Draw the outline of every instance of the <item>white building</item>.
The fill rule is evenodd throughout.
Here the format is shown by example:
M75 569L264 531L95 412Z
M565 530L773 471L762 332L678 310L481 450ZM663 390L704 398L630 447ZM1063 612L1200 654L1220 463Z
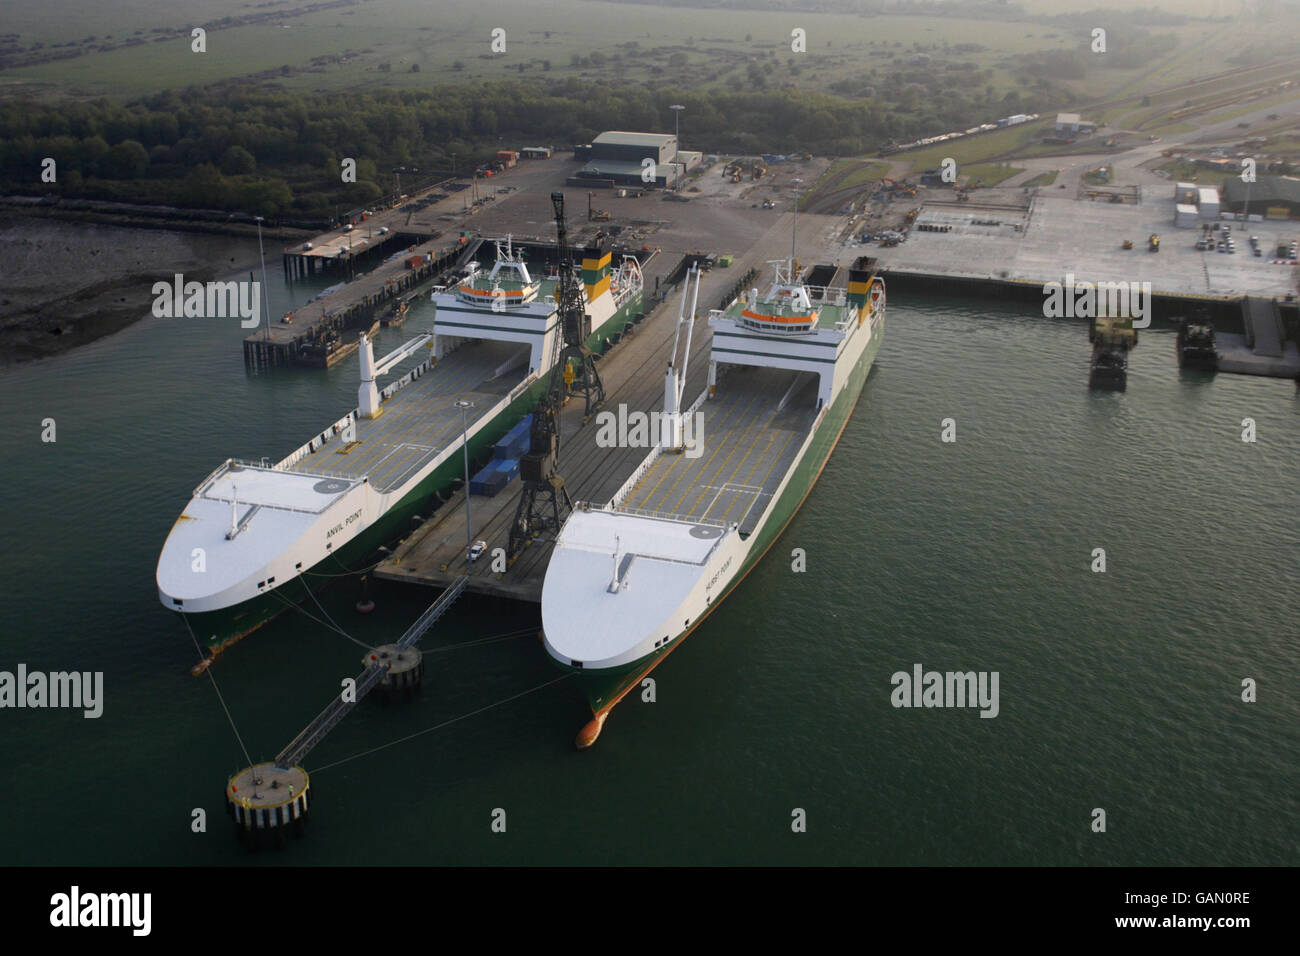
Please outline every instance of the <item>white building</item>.
M1211 187L1203 187L1198 190L1198 198L1197 202L1200 218L1204 220L1218 220L1220 213L1220 202L1217 188Z

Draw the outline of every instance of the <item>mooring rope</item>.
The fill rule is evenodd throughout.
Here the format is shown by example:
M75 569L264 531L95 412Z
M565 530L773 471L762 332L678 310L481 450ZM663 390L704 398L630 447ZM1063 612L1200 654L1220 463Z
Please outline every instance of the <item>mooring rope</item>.
M309 594L328 622L338 633L362 647L370 651L374 651L374 647L352 636L342 629L328 613L311 588L304 580L304 585Z
M504 699L442 722L414 733L312 770L313 775L321 772L361 758L443 728L516 700L570 678L573 674L565 674Z
M424 651L425 655L500 642L517 640L521 638L536 633L536 628L531 627L512 632L505 632L501 634L475 640L453 644Z
M330 630L368 650L374 650L371 646L353 637L330 621L324 621L314 615L299 604L275 591L271 591L270 593L282 602L287 607L300 613L313 622L325 629Z
M344 572L333 574L314 571L303 571L300 575L304 577L309 576L328 578L338 578L366 574L372 571L386 560L386 557L371 565L357 570L345 570ZM331 552L330 556L341 567L346 568L337 555Z
M230 711L225 702L209 666L204 669L212 684L214 690L239 745L247 761L247 766L252 767L253 763L235 723ZM187 614L180 614L183 620L199 655L200 663L206 659L189 622Z

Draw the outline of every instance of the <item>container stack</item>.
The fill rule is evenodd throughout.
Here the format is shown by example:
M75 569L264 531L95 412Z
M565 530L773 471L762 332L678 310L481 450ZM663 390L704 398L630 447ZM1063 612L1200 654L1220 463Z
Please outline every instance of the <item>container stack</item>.
M513 428L494 446L492 459L487 465L471 478L470 489L471 494L489 497L495 496L520 473L520 459L529 449L532 416L529 415Z

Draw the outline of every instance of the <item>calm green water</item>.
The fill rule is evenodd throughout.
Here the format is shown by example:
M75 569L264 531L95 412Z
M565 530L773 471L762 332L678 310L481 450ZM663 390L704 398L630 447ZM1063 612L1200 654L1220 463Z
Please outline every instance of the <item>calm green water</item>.
M554 680L536 635L536 608L468 599L429 637L425 694L410 704L366 703L308 758L316 799L307 839L250 857L221 814L224 780L245 762L210 683L186 674L196 655L183 626L157 602L152 576L160 545L193 486L224 457L281 456L355 403L355 358L330 372L245 374L236 323L147 320L115 337L45 364L0 372L3 445L0 668L104 670L106 704L99 721L66 711L0 711L0 863L336 864L437 863L1296 864L1300 778L1298 605L1300 405L1292 382L1178 373L1171 333L1144 333L1125 395L1088 393L1084 328L1001 305L893 296L886 343L838 451L788 533L730 600L657 670L657 703L630 698L614 712L596 749L578 754L570 741L588 715L569 680L374 753L366 752ZM360 666L360 648L296 614L273 623L226 656L213 672L253 758L270 758ZM1000 716L981 720L975 710L893 709L890 675L918 663L929 669L999 671ZM374 616L355 615L356 583L347 578L323 596L330 613L355 636L374 643L395 639L433 596L416 590L380 589ZM382 349L423 326L417 314L405 330L383 334ZM792 547L807 549L809 572L790 572ZM940 420L956 418L958 442L940 443ZM1109 572L1091 573L1091 549L1106 548ZM44 417L57 419L57 444L39 442ZM1106 808L1108 833L1090 832L1092 808ZM1259 703L1240 702L1240 682L1257 680ZM190 832L194 807L207 809L208 833ZM1257 421L1258 444L1239 440L1245 416ZM790 832L794 807L807 810L807 833ZM493 809L506 809L507 833L490 832ZM278 289L272 315L291 303Z

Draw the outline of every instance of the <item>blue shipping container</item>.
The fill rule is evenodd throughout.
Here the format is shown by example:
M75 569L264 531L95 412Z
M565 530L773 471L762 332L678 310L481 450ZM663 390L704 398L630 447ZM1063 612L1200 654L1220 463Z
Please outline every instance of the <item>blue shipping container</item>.
M493 457L500 459L518 457L528 450L530 439L530 430L533 416L529 414L503 437L494 448Z
M497 473L503 475L506 483L511 481L518 476L520 469L520 462L518 458L511 458L498 460Z

